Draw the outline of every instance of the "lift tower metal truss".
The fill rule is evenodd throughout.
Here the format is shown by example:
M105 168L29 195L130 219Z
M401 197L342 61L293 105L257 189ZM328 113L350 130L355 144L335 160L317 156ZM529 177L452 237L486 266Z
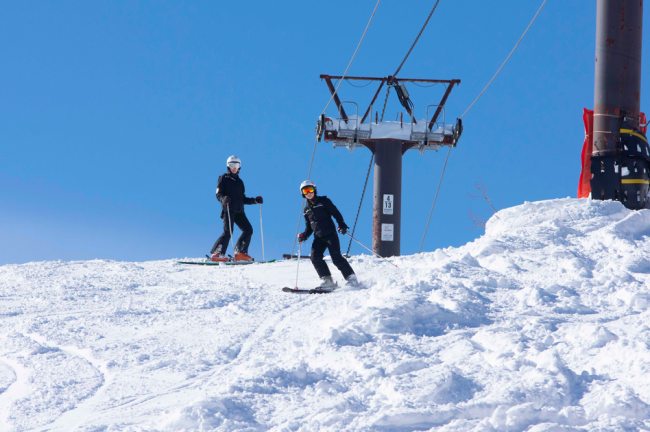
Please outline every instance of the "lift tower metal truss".
M342 79L341 76L321 75L333 96L340 116L334 119L321 116L318 126L319 141L323 134L325 141L332 142L334 147L345 147L351 152L358 147L365 147L375 154L373 208L373 248L381 257L400 256L401 213L402 157L408 149L418 149L421 155L428 150L438 150L440 146L456 146L463 129L461 120L457 119L455 125L445 125L445 104L454 86L460 84L460 80L439 80L398 78L391 76L381 78L371 77L345 77L346 80L379 81L379 86L363 117L359 118L358 105L353 102L341 101L335 91L331 79ZM446 84L446 91L438 104L429 105L426 109L426 121L418 122L415 117L413 105L405 86L407 82L437 83ZM402 105L408 114L407 123L402 117L399 122L379 121L376 112L374 125L372 119L373 106L381 90L385 84L394 88ZM346 105L355 107L355 114L352 115L344 110ZM434 112L429 118L429 108Z
M627 208L634 209L650 208L648 193L650 161L650 148L646 137L639 131L640 105L643 1L617 0L597 0L597 9L595 83L594 96L593 151L591 159L591 182L592 199L621 201Z

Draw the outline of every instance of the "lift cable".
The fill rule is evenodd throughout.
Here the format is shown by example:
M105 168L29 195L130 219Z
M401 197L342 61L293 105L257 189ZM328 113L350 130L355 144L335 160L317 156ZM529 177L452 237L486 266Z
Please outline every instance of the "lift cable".
M353 227L352 232L353 237L356 230L357 223L360 213L364 199L370 172L374 161L374 153L371 154L371 159L364 184L364 187L362 193L358 210ZM391 86L387 86L387 92L382 112L381 121L383 121L386 105ZM351 237L346 254L348 257L350 251L352 242L352 238Z
M432 15L436 9L438 4L440 0L437 0L435 4L428 17L419 33L408 52L402 62L393 75L395 78L399 72L407 59L414 48L420 37L427 25Z
M384 116L387 103L390 91L391 86L389 85L388 84L385 100L383 106L382 112L381 121L383 121Z
M325 113L331 102L337 93L338 89L345 78L350 67L353 62L362 43L364 39L368 29L374 17L376 11L378 7L381 0L378 0L371 16L362 36L354 53L340 81L335 90L331 96L326 106L323 110L321 114L325 114Z
M440 0L437 0L419 33L410 48L402 62L393 76L393 77L397 75L417 43L424 30L426 27ZM352 232L352 236L354 236L358 220L365 195L370 172L374 161L374 154L373 152L367 173L358 210ZM391 86L390 83L387 87L387 91L382 111L381 122L383 120ZM348 257L351 247L352 239L351 237L346 254Z
M436 192L433 204L430 213L421 243L418 253L420 253L424 242L432 214L433 210L435 206L442 181L450 154L451 146L449 146L448 152L446 157L445 164L444 164L441 176Z
M520 38L508 56L484 89L460 117L462 119L474 105L491 84L510 58L534 22L544 6L547 0L544 0L537 12ZM424 233L418 253L420 253L424 242L431 218L432 214L438 195L449 157L451 149L450 145L443 169L432 207L430 213L425 229Z
M368 81L368 83L364 85L355 85L349 80L346 79L346 82L350 85L357 88L361 88L366 87L371 84L374 82L372 81Z
M415 82L411 83L419 87L425 88L429 88L439 84L441 83L434 83L430 85L422 85L418 84ZM446 90L446 86L443 82L443 86L445 87Z
M370 24L373 19L381 0L378 0L367 25L352 57L344 73L335 90L332 94L326 106L322 111L321 116L325 113L330 104L337 92L357 54L358 51L364 39ZM296 242L305 203L305 199L303 197L295 236L291 254L292 257L295 250ZM313 148L308 176L308 179L310 179L316 149L319 136L316 136Z
M530 23L514 47L510 53L501 66L483 90L467 109L461 116L460 118L464 117L464 116L473 106L483 94L487 89L502 69L505 65L520 43L530 28L545 4L547 0L544 0L542 4Z
M328 102L320 115L324 115L327 109L336 95L340 86L345 79L348 71L353 62L362 43L364 39L368 29L374 17L376 11L378 7L381 0L378 0L368 23L351 59L342 77L337 85ZM308 177L310 179L313 163L316 148L318 140L318 136L317 136L314 144ZM295 247L295 240L294 242L294 249ZM301 212L302 215L302 209Z
M353 237L355 232L362 205L364 198L369 177L372 167L374 159L374 153L372 153L371 160L368 169L366 179L364 185L360 202L354 225L353 227L351 236ZM349 258L349 253L351 248L352 238L351 238L346 254Z

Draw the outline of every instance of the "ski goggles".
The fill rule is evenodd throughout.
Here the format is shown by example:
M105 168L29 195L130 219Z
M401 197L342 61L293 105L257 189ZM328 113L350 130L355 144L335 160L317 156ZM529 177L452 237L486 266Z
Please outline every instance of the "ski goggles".
M303 188L302 191L303 194L315 193L315 191L314 187L310 186L307 186Z
M241 163L239 162L230 162L229 164L228 162L228 167L232 169L235 168L240 169L241 165Z

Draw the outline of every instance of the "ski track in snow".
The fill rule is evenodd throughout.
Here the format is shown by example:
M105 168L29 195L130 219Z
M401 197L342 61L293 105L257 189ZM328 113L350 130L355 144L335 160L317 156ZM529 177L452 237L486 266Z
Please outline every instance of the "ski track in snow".
M103 395L103 391L111 382L112 376L108 371L106 363L95 360L89 351L71 346L57 346L51 343L41 336L36 334L28 334L27 336L44 346L65 352L67 355L80 357L90 364L102 377L101 387L98 388L95 393L84 400L77 406L70 410L66 411L52 423L33 430L38 432L51 431L69 431L74 430L78 426L92 414L93 410L100 401Z
M13 378L7 387L5 387L0 395L0 431L11 431L11 425L8 418L8 414L5 409L13 400L19 398L28 392L28 370L14 360L3 356L0 360L1 364L13 374Z
M395 258L398 270L365 254L351 258L351 264L364 284L364 289L343 289L327 295L293 295L279 290L295 284L295 261L237 267L181 266L173 260L138 263L107 261L45 262L0 266L0 431L66 432L295 431L543 431L650 430L650 211L629 212L618 203L571 199L527 203L502 211L488 222L486 235L461 247ZM319 281L308 260L300 265L299 286L312 287ZM342 284L341 276L329 262L335 278Z

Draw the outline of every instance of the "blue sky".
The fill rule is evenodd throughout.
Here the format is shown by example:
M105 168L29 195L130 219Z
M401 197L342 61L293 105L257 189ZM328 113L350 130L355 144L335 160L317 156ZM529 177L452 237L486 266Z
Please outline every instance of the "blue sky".
M316 121L330 95L319 74L342 75L374 8L376 0L331 2L28 1L3 3L0 15L0 227L0 264L48 260L112 259L134 261L205 255L221 231L220 209L214 195L217 177L224 172L227 157L236 153L243 161L242 177L250 195L264 195L264 235L267 260L291 251L301 200L298 187L308 174ZM494 201L508 207L531 201L576 196L583 136L582 107L593 107L596 2L549 0L521 45L487 92L464 118L465 130L457 148L453 150L423 250L465 244L483 233L472 228L467 210L490 214L484 204L467 197L481 178ZM500 66L540 6L541 1L441 1L428 26L399 75L404 78L462 79L448 100L446 115L450 123L463 113ZM349 74L360 76L386 76L396 70L430 11L434 1L382 1ZM409 151L404 159L402 254L411 254L418 250L447 150L438 153ZM364 148L351 153L322 142L317 148L312 176L321 193L332 198L350 225L354 220L371 154ZM418 112L441 99L443 87L408 87ZM372 193L366 195L356 236L371 245ZM342 83L341 98L367 106L371 86L361 89ZM246 209L255 231L250 253L261 259L258 205ZM386 119L393 120L401 108L393 94L387 106ZM642 69L646 86L650 64L645 54ZM364 252L354 244L351 253ZM327 114L336 116L333 103ZM642 91L642 111L647 109ZM649 46L646 30L643 46Z

